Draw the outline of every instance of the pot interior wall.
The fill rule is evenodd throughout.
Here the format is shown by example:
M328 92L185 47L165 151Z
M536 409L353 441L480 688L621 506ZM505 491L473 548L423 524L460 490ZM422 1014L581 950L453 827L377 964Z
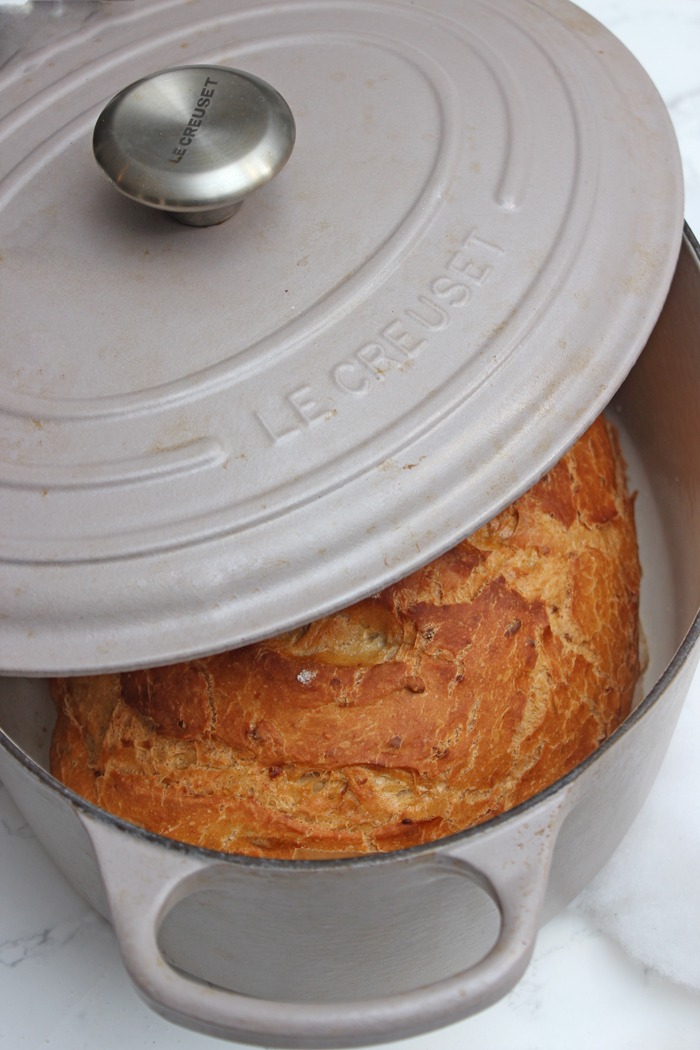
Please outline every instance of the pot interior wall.
M610 407L611 419L622 422L632 483L639 489L637 513L643 569L642 594L642 621L650 646L650 663L645 685L649 688L660 676L698 614L700 599L700 400L700 249L688 230L665 307L640 358Z
M0 678L0 740L2 731L31 759L44 770L49 771L49 749L56 716L47 681L43 679L17 678Z

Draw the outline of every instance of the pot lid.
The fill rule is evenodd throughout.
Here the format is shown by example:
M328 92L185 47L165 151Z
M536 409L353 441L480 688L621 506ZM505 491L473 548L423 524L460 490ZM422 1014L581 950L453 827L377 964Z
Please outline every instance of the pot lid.
M241 0L160 0L103 11L60 40L14 57L0 74L0 261L2 300L0 423L2 671L28 674L86 672L168 662L253 641L350 603L420 566L480 525L541 476L600 412L635 361L663 305L683 231L680 162L667 111L645 73L618 41L590 17L563 0L291 0L282 5ZM296 121L296 147L286 166L227 222L198 230L117 194L98 170L92 154L93 128L108 100L126 84L185 62L235 69L275 86Z

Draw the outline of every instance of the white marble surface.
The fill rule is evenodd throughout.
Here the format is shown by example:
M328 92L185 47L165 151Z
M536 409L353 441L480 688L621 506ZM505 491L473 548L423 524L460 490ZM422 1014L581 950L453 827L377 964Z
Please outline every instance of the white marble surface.
M588 1050L700 1050L700 810L700 674L695 679L665 763L651 795L627 838L596 881L563 913L542 930L528 974L505 1000L476 1017L437 1033L395 1044L401 1050ZM123 971L110 926L87 907L48 860L0 784L0 1046L13 1050L146 1050L212 1050L220 1042L174 1027L151 1013L134 994ZM589 0L581 5L609 27L626 43L650 72L670 110L679 137L686 178L686 216L693 230L700 233L700 0Z

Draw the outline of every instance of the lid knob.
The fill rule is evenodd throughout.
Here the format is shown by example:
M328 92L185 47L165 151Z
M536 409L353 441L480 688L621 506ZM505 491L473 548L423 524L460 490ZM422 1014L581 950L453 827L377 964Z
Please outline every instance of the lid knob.
M295 140L294 117L282 96L267 83L248 73L223 67L196 65L167 69L137 81L121 91L107 104L96 122L92 145L98 164L118 190L135 201L166 212L187 225L206 226L223 222L237 210L245 197L281 171L290 156Z

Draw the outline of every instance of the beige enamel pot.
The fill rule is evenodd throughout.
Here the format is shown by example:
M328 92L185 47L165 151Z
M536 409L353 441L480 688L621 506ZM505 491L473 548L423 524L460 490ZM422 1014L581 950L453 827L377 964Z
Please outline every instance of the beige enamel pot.
M644 352L607 410L622 429L633 482L638 491L637 511L643 569L642 616L650 655L643 700L625 724L597 753L561 781L516 810L475 829L433 844L382 856L327 862L280 862L249 859L199 850L144 832L88 805L56 782L46 771L52 715L44 681L6 677L0 683L0 777L51 857L88 901L112 922L128 972L143 998L166 1018L205 1033L264 1046L317 1047L358 1046L409 1037L458 1020L489 1006L512 988L528 965L539 927L570 901L602 866L625 834L646 796L661 763L698 660L700 586L700 266L697 243L687 230L668 300Z
M512 988L528 965L539 927L576 895L613 852L640 807L661 763L698 658L700 590L700 273L697 243L687 231L676 270L683 212L680 161L667 112L645 73L611 35L567 0L286 0L147 0L116 5L32 51L20 45L0 71L0 210L4 296L0 397L3 625L0 646L0 778L51 857L88 901L112 922L128 972L140 993L162 1016L205 1033L264 1046L360 1046L417 1035L480 1011ZM393 854L323 862L264 861L203 851L144 832L86 804L49 776L47 757L53 718L45 676L144 667L244 644L346 605L425 563L488 519L544 473L604 407L620 427L635 488L643 568L642 615L650 653L642 703L612 739L570 775L510 814L448 839ZM136 139L140 174L158 142L160 170L212 176L211 158L234 103L223 82L233 68L274 85L291 108L297 132L294 153L271 185L262 186L230 221L200 229L172 222L157 209L181 209L201 227L200 204L124 178ZM98 160L128 201L94 170L93 133L115 94L138 82L137 129L125 155L97 134ZM214 220L240 201L218 194L218 160L214 167ZM172 94L186 52L191 95ZM168 69L154 97L141 88ZM119 106L106 125L107 141L119 122Z

